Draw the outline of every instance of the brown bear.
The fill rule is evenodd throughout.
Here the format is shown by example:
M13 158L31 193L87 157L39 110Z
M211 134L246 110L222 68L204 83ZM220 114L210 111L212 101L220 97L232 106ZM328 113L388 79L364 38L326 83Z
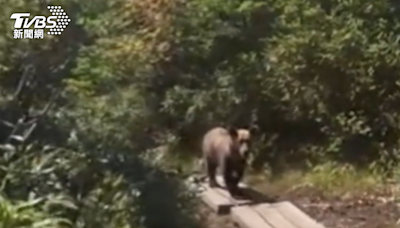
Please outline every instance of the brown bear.
M203 159L207 167L207 175L209 179L209 186L212 187L220 187L219 186L216 180L216 170L220 166L227 189L233 198L243 196L238 186L239 183L243 176L246 166L250 143L250 136L251 138L250 130L244 129L239 129L231 128L227 129L222 127L215 127L207 132L203 137L202 146Z

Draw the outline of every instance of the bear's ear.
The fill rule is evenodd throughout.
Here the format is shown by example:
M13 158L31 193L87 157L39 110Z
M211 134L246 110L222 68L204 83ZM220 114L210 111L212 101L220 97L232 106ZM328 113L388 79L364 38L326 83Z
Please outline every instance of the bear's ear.
M237 137L238 135L237 129L231 126L230 126L227 128L229 133L232 137Z
M259 129L258 126L254 126L254 125L250 127L249 130L251 134L251 135L255 135L259 133Z

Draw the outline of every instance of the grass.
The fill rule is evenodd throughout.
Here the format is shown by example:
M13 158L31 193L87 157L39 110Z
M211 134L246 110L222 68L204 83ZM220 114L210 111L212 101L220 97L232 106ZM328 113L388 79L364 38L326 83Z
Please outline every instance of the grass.
M393 184L384 179L382 174L373 169L358 170L349 165L341 165L333 163L328 163L306 170L293 170L285 172L277 178L273 178L271 175L257 174L249 175L248 181L250 185L254 186L259 189L268 188L269 191L283 193L305 186L309 186L328 196L347 196L358 195L361 193L366 193L366 194L382 190L386 192L388 191L388 186L390 185L393 197L397 192Z
M70 225L69 221L59 218L54 218L46 213L39 210L34 207L41 201L35 200L24 202L12 202L4 197L0 195L0 228L21 228L25 227L44 228L48 228L67 227L64 225Z
M343 196L350 197L363 193L367 194L371 193L375 194L383 191L386 195L390 194L394 197L398 196L400 201L400 193L395 186L400 186L400 167L399 171L397 183L384 178L383 174L373 167L366 169L357 169L353 166L329 162L308 169L288 170L278 176L273 176L269 173L251 173L247 175L245 182L264 192L275 192L279 194L295 190L304 186L308 186L327 196ZM195 172L204 172L204 167L200 167L198 163L200 156L187 155L189 153L164 153L164 157L158 162L168 169L177 170L178 168L181 172L189 174Z

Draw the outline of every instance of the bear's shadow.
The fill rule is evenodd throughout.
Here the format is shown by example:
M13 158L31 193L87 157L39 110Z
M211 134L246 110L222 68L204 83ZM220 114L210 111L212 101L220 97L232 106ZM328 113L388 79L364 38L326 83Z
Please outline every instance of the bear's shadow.
M235 200L237 200L250 201L244 205L252 205L266 203L276 203L278 197L272 197L268 195L266 195L255 190L250 187L239 187L242 196L233 198ZM228 190L224 187L223 187L221 188L227 191Z
M262 193L242 183L240 183L238 187L239 187L240 193L241 191L240 197L235 197L229 196L233 199L237 201L248 201L248 203L244 203L244 205L252 205L266 203L274 203L278 202L278 197L277 196L273 197ZM219 185L218 188L225 190L226 191L228 195L229 194L227 189L222 178L217 176L217 181Z

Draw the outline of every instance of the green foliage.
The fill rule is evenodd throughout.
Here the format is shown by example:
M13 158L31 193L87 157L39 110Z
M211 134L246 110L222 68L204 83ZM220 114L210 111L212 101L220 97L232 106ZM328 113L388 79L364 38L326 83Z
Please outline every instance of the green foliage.
M46 214L40 211L35 210L34 206L41 200L34 200L26 202L21 202L17 204L14 204L1 196L0 201L0 226L4 228L21 228L25 227L46 228L58 228L65 227L70 225L69 221L62 219L51 218Z
M228 1L216 0L170 1L164 0L148 1L130 0L48 1L54 5L62 5L73 21L60 37L47 36L42 40L14 40L12 36L12 21L8 19L13 12L29 12L33 15L47 15L47 10L42 1L23 0L15 1L2 0L0 31L0 141L1 147L0 176L5 209L14 220L28 215L31 227L35 221L61 217L69 221L72 227L195 227L202 223L193 218L193 195L185 189L180 178L170 172L177 163L178 153L196 155L199 136L208 128L217 125L258 126L253 157L254 167L263 167L267 161L275 173L286 166L327 161L376 167L389 174L398 163L400 116L398 112L400 77L400 7L395 1L379 0L368 1L352 0L296 0L284 1L264 0ZM161 152L153 148L175 145L171 150L173 161L159 159ZM18 211L15 201L29 201L40 198L40 203L32 205L28 211ZM341 172L333 177L341 178ZM4 227L16 227L4 223Z

